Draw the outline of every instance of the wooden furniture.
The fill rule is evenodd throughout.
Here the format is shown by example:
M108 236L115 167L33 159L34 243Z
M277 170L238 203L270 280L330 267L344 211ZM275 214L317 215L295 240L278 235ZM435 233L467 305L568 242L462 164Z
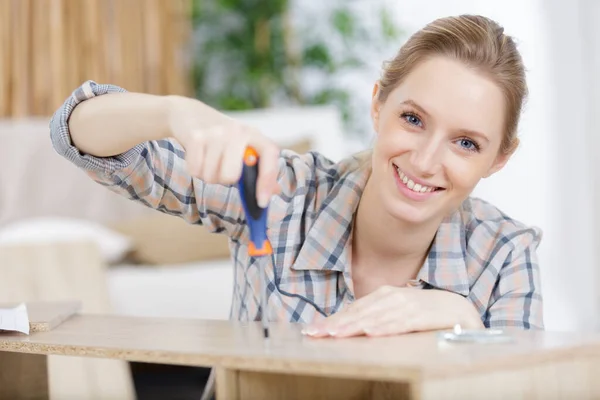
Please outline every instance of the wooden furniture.
M48 332L35 332L28 336L14 333L0 333L0 398L47 398L45 356L52 354L200 366L217 366L217 398L222 399L396 399L537 398L541 399L568 398L586 399L600 397L600 382L595 378L600 369L600 335L589 334L513 331L514 343L481 345L438 342L436 333L421 333L387 338L313 339L302 336L298 325L290 324L272 324L270 340L264 341L259 323L247 323L159 318L135 318L104 315L76 314Z
M21 399L50 398L50 392L48 374L48 364L45 355L30 355L24 356L19 353L0 353L0 399ZM82 303L74 301L63 301L61 302L39 302L27 303L27 309L29 321L30 333L37 332L48 332L56 327L79 311ZM11 308L17 304L0 304L0 308Z
M93 243L85 242L63 242L65 243L0 245L0 304L19 303L24 301L33 306L29 311L32 331L53 329L60 322L77 309L68 307L70 301L76 300L80 305L80 311L84 313L111 313L110 298L106 282L106 267L98 253L98 248ZM104 399L127 400L135 399L135 390L129 367L126 362L120 360L94 359L83 357L63 357L52 355L47 358L47 366L49 398L53 400L71 399L86 400ZM53 302L66 302L62 308L45 307ZM12 365L15 361L7 361L5 356L0 358L0 365L7 364ZM1 388L3 380L0 376L0 399L17 397L3 397ZM23 361L24 365L31 365L29 361Z
M78 313L81 308L81 303L76 301L64 301L60 302L33 302L27 303L28 318L29 318L30 333L35 332L46 332L50 331L75 314Z

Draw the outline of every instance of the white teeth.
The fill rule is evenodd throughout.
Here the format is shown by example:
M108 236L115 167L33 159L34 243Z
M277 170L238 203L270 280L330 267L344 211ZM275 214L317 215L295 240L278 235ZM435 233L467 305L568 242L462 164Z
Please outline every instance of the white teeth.
M399 176L405 185L410 189L416 192L422 193L429 192L430 192L436 189L435 188L419 184L416 183L407 177L402 171L397 168L397 169Z

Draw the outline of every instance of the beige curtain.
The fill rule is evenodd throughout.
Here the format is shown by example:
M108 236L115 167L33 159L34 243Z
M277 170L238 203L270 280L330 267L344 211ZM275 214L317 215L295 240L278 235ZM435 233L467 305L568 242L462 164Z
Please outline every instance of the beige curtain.
M103 83L114 83L133 91L161 94L190 94L188 40L191 30L190 12L192 0L0 0L0 95L0 118L50 115L75 88L88 78Z

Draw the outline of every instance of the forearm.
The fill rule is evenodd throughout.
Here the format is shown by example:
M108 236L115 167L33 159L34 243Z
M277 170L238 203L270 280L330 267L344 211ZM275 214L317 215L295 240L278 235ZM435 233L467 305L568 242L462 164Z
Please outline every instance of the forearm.
M197 100L181 96L161 96L148 94L127 92L128 93L112 93L92 98L79 104L73 111L69 120L69 130L73 144L81 152L98 157L108 157L120 154L143 142L174 137L184 144L186 131L191 132L199 127L206 128L223 123L230 118ZM190 109L188 115L194 115L195 119L182 122L177 116L177 112L183 109ZM177 134L172 133L176 130Z
M72 142L81 152L99 157L106 157L120 154L145 141L162 139L169 136L167 110L167 97L137 93L111 93L106 95L95 97L81 103L73 110L69 120L69 128Z
M250 136L233 119L193 98L178 96L159 96L128 92L117 86L86 81L74 91L55 112L49 122L51 143L57 153L88 173L90 177L116 193L145 205L173 215L177 215L192 223L201 223L214 232L226 231L231 235L240 235L239 222L242 209L238 196L232 196L232 192L237 190L233 185L211 184L190 172L189 160L202 160L205 152L211 156L224 152L238 141L242 147L249 143L257 147L266 145L259 136L248 142L245 135ZM230 163L240 168L242 154ZM222 160L220 156L210 162L214 165Z

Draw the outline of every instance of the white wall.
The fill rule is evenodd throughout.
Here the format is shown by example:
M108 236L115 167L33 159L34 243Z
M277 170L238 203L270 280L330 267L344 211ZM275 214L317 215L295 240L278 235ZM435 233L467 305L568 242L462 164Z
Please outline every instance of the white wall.
M587 154L592 164L588 166L593 176L590 183L593 187L592 204L594 214L591 219L586 217L587 222L593 225L593 236L592 251L600 242L600 212L597 211L600 197L600 158L597 154L597 150L600 146L600 138L597 134L600 130L600 81L597 76L600 69L600 25L597 21L600 17L600 1L594 0L581 1L579 13L582 17L583 26L581 39L584 47L584 58L585 70L583 78L587 94L580 99L587 105L587 135L588 139L587 148ZM589 256L595 261L588 266L594 272L594 279L590 282L593 286L591 294L594 298L594 304L600 304L600 291L595 288L600 282L599 275L597 271L596 251ZM598 329L600 324L597 320L599 314L597 309L590 310L593 315L592 319ZM560 21L560 12L557 17Z

